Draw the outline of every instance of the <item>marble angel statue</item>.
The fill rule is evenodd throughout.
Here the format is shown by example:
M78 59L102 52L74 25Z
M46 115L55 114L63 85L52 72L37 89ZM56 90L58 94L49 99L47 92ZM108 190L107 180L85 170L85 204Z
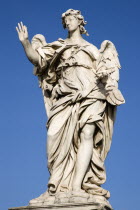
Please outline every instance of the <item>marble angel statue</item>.
M52 203L75 202L89 202L93 201L100 202L106 202L110 195L109 191L105 190L101 186L106 180L106 174L104 164L107 155L110 149L112 139L113 127L117 106L123 104L125 101L118 87L120 65L116 48L112 42L107 40L103 41L99 50L92 44L83 39L82 34L88 34L85 28L86 21L79 10L68 9L62 16L62 26L68 30L68 37L65 39L59 39L51 43L47 43L44 36L40 34L35 35L30 44L27 28L22 22L18 24L17 30L19 38L24 48L26 54L28 58L34 66L34 73L38 78L43 94L45 106L48 118L47 127L47 146L48 168L50 173L50 177L47 191L37 198L30 201L30 205L44 205Z

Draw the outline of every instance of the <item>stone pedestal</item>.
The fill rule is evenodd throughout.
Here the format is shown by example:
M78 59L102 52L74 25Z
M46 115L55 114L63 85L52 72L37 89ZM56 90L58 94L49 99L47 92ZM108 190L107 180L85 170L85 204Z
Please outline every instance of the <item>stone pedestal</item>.
M69 204L57 205L59 204L55 205L39 206L27 206L21 207L9 208L9 210L62 210L60 209L65 210L113 210L112 208L103 204L94 203L90 203L86 204L87 203L84 203L80 204Z

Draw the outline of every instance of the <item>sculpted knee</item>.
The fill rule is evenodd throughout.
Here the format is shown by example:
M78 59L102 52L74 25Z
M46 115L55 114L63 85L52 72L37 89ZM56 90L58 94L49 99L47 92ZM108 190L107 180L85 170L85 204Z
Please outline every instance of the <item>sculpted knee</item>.
M83 129L81 133L81 137L82 137L86 140L91 139L93 136L93 129L89 128L90 127L87 127L83 128Z

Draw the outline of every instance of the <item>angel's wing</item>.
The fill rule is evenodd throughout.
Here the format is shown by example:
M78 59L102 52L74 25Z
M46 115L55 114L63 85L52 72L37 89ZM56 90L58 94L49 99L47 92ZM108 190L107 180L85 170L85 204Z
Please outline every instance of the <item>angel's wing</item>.
M41 34L37 34L32 38L31 42L33 49L36 50L40 47L42 47L46 45L47 45L47 43L45 37Z
M35 67L34 70L34 74L37 75L38 75L39 85L40 88L42 88L42 92L44 100L45 107L47 115L48 117L49 115L50 109L52 105L51 95L50 93L52 90L52 85L48 84L46 80L47 76L48 75L44 73L43 75L39 75L35 72L37 72L37 67ZM45 55L43 51L42 52L42 47L46 46L47 44L46 40L44 36L40 34L38 34L34 36L31 41L32 47L35 50L41 55L41 57L45 59Z
M106 40L101 44L99 60L97 62L97 75L99 75L99 79L103 82L106 92L106 99L108 103L108 106L106 107L105 114L103 119L105 128L105 138L102 149L101 156L102 159L105 160L107 154L110 149L111 143L112 142L113 126L115 120L116 110L116 106L124 103L125 101L122 94L118 88L119 75L119 71L121 67L118 57L118 54L116 49L114 45L111 41ZM107 91L107 89L109 86L111 90Z
M121 69L120 63L118 58L118 54L116 49L114 45L111 41L106 40L102 42L100 50L100 54L99 59L97 62L97 73L102 79L103 80L108 77L108 79L104 82L106 83L106 87L113 87L111 91L109 91L106 98L109 103L113 105L119 105L125 103L125 101L119 89L118 90L119 72L120 67Z

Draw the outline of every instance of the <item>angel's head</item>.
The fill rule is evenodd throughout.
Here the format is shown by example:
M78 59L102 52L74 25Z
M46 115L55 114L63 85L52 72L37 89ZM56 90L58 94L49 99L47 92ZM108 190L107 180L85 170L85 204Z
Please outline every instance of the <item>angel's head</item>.
M88 24L87 23L84 19L84 17L82 16L80 11L78 10L70 9L68 10L64 13L62 15L62 21L63 27L68 29L69 32L75 31L78 27L80 29L80 33L83 34L89 35L88 34L85 28L84 29L84 25Z

